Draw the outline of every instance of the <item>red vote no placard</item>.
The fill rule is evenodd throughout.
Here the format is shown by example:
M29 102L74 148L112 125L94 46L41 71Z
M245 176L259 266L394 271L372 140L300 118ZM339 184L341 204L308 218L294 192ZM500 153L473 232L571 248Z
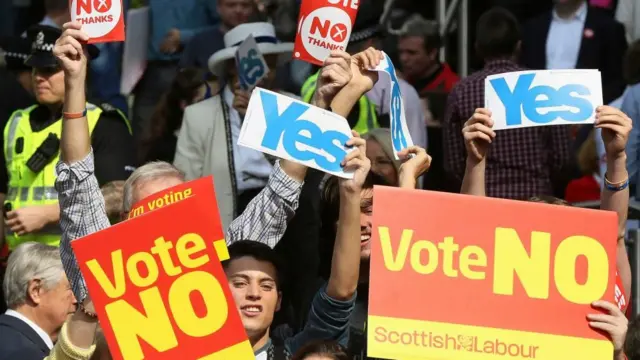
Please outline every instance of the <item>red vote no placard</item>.
M306 61L321 66L332 50L346 50L358 9L361 0L303 0L301 5L294 51L294 58Z
M122 0L70 0L70 10L71 20L80 22L83 26L83 30L90 38L88 43L99 43L106 42L125 41L124 13Z
M589 305L599 299L614 302L617 226L616 213L517 201L432 192L376 187L374 191L373 229L370 281L368 335L368 356L395 359L538 359L551 360L612 358L613 347L609 339L589 327L585 315L598 312Z
M219 220L212 222L217 215L213 193L200 192L71 243L105 334L113 359L178 359L185 360L208 359L254 359L254 354L243 327L218 256L220 242L225 243ZM188 183L174 188L164 194L192 193ZM205 178L209 186L213 186L210 178ZM198 179L195 184L203 184Z

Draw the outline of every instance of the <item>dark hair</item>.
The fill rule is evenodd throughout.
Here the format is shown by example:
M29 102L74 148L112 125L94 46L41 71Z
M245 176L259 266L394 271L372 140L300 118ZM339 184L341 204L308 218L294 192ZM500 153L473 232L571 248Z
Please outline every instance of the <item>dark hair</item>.
M405 23L399 33L400 38L411 37L419 37L423 39L424 45L424 51L429 52L434 50L438 50L443 46L443 41L440 32L440 27L438 22L433 20L427 20L418 15L411 18Z
M624 78L628 85L634 85L640 82L640 40L635 40L629 47L625 55L623 68Z
M640 360L640 315L638 315L629 323L624 343L624 353L627 357L628 360Z
M69 9L69 1L67 0L45 0L44 3L45 10L47 13L52 12L59 12L68 11Z
M321 218L320 239L321 238L319 251L320 255L320 275L324 278L328 280L330 273L336 234L336 223L339 218L340 201L339 178L332 176L326 181L321 194L320 216ZM363 185L362 189L372 189L376 185L390 186L382 177L370 171Z
M281 289L281 283L284 278L284 263L277 252L266 244L256 241L248 240L236 241L228 247L229 259L221 263L225 271L234 260L244 257L250 257L256 260L269 263L273 265L276 271L276 282L278 289Z
M332 360L348 360L349 356L343 347L337 343L332 341L316 341L308 344L304 346L294 354L291 360L304 360L308 357L314 355L327 357Z
M149 160L156 160L147 158L150 154L152 148L157 141L168 134L172 133L180 128L184 111L181 105L183 102L189 105L193 103L193 99L197 93L198 89L205 84L205 72L197 68L184 68L177 73L168 92L164 94L157 106L151 119L152 122L143 136L141 140L140 147L138 153L140 163L145 163Z
M521 35L518 21L511 12L503 8L495 7L482 14L477 23L476 28L476 49L480 57L484 60L511 57L516 51L517 46L521 39Z

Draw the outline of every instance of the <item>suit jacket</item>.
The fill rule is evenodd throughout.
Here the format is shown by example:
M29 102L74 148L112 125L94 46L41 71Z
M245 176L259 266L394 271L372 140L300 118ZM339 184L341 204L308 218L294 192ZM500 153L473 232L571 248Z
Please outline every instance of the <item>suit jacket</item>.
M46 344L38 334L25 322L15 317L4 314L0 315L0 360L41 360L50 354L50 350Z
M577 63L575 69L597 69L601 71L604 103L608 104L621 96L626 86L622 71L623 61L628 45L626 40L624 27L604 11L590 6L587 12ZM552 12L549 11L533 19L526 24L523 30L521 61L524 66L533 69L546 69L546 43L552 19Z

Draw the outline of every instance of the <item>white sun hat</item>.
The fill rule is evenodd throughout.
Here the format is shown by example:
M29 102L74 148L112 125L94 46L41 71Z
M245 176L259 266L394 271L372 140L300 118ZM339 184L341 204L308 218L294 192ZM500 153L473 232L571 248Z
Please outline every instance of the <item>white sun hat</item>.
M258 46L259 51L264 55L273 54L280 54L281 61L286 61L291 59L294 43L280 43L277 38L273 24L262 22L258 23L249 23L238 25L226 33L224 37L225 49L220 50L212 55L209 59L208 64L210 71L215 75L219 77L224 76L224 65L227 60L234 59L236 51L239 45L250 35L254 37Z

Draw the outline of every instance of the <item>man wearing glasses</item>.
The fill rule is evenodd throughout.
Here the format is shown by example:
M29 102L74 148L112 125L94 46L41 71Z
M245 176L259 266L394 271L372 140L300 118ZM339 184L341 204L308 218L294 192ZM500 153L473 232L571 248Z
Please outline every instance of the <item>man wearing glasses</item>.
M125 115L108 105L97 106L88 102L86 114L63 114L62 109L65 93L65 77L52 52L56 40L62 31L50 26L37 25L28 30L28 37L32 42L31 54L24 63L33 69L31 79L37 104L13 113L5 126L2 139L4 154L0 168L0 198L4 203L4 223L5 240L10 251L25 241L34 241L58 247L60 239L58 195L54 187L56 176L55 165L59 160L59 149L62 121L70 121L86 115L89 122L95 161L95 172L101 187L115 181L126 180L132 171L134 150L130 127ZM90 44L87 48L88 58L95 59L100 51Z

